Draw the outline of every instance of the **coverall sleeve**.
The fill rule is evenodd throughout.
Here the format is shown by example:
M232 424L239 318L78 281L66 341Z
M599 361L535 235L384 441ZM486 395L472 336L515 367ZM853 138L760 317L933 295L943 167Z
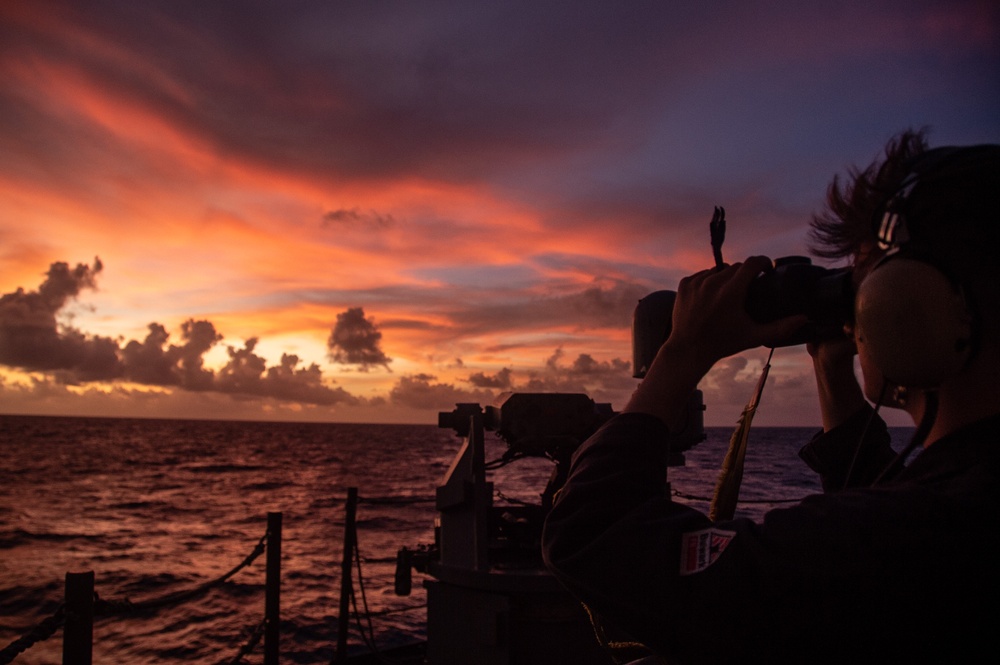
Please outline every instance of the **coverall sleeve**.
M852 614L864 628L863 612L854 610L875 592L863 582L881 573L863 569L872 560L863 550L881 547L879 542L857 544L856 532L866 533L848 496L838 493L836 503L827 503L827 494L813 496L792 509L772 510L761 525L745 519L713 523L702 513L671 501L666 481L665 444L667 429L659 419L639 413L616 415L576 451L567 482L557 496L543 531L543 557L557 578L599 617L660 653L682 662L746 662L749 649L755 662L768 662L768 653L801 654L825 647L824 653L836 652L829 625L844 625L843 615Z
M799 452L800 457L820 478L824 492L836 491L849 487L866 487L871 485L881 471L891 463L895 456L890 444L890 436L884 420L876 414L873 408L868 403L843 423L827 432L819 432Z

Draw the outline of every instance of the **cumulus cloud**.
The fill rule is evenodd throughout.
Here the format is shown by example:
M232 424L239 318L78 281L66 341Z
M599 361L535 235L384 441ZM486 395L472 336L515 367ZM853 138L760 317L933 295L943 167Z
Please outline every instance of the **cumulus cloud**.
M268 368L265 359L253 353L258 340L252 337L246 341L243 348L228 347L229 361L216 375L216 387L220 392L267 397L319 405L356 404L359 400L341 388L331 388L323 383L321 369L315 364L300 368L298 356L283 354L279 365Z
M220 369L216 378L219 389L225 392L253 394L257 394L261 392L260 385L261 377L266 370L266 362L264 358L255 354L254 350L258 342L258 338L251 338L245 341L243 348L227 347L229 361L224 367Z
M210 322L204 320L200 321L188 320L182 324L182 337L185 344L178 349L181 385L187 389L198 390L208 389L212 385L213 373L209 370L205 369L203 357L215 344L223 339L222 335L216 332L214 325Z
M210 321L189 319L181 325L179 345L170 343L170 332L160 323L149 323L146 338L123 343L109 337L91 336L58 322L61 310L85 288L96 288L96 276L104 267L98 259L92 267L81 264L72 269L63 261L52 264L43 283L35 292L22 289L0 296L0 364L28 371L42 372L62 384L122 380L145 385L271 398L317 405L355 404L360 401L344 389L327 386L317 364L301 366L298 356L284 354L277 366L268 367L266 359L254 353L258 338L248 339L242 348L228 347L229 362L217 372L205 367L204 355L224 338ZM351 357L368 362L390 362L378 349L379 334L372 326L367 335L347 337L354 342ZM346 327L353 331L364 330L348 317Z
M148 324L149 333L142 342L131 340L120 350L125 378L138 383L166 386L177 386L190 390L210 390L213 386L214 375L212 371L204 368L203 355L222 339L211 322L188 320L182 324L182 345L167 345L169 334L163 325L156 323Z
M267 394L288 400L328 405L339 403L357 404L359 400L341 388L331 388L323 384L321 369L315 363L299 368L299 357L291 354L282 354L281 364L268 368L264 381L268 386Z
M399 379L390 393L390 402L411 408L444 410L453 408L456 403L469 402L485 405L495 403L503 394L511 392L546 392L585 393L597 402L608 402L620 407L635 388L635 380L631 378L631 364L619 358L600 362L588 354L580 354L566 366L562 362L566 354L560 347L552 353L543 367L519 371L505 367L493 374L474 372L459 384L439 382L436 376L424 373L406 376Z
M26 291L22 288L0 297L0 363L29 371L79 371L82 376L93 379L115 378L120 371L115 354L117 343L108 338L87 336L69 326L59 325L58 313L85 289L95 289L97 275L104 269L100 259L95 259L93 267L81 263L72 269L65 261L51 264L45 279L36 291Z
M746 355L753 355L752 351L745 355L739 355L720 360L705 377L703 389L718 407L733 410L742 409L754 392L761 374L766 356L752 362ZM772 367L765 392L768 396L777 385L779 378L778 374Z
M176 385L176 379L173 372L173 362L163 348L169 338L169 334L161 324L152 323L148 325L149 332L142 342L130 340L121 351L126 376L129 380L139 383L154 385Z
M88 336L74 328L66 328L62 334L65 347L74 350L69 355L73 358L69 373L61 373L70 382L86 382L118 379L121 375L122 368L118 353L119 349L117 341L108 337L98 336Z
M448 383L438 383L436 376L424 373L403 377L397 382L390 392L389 398L392 403L413 408L428 410L440 409L444 410L452 408L456 403L469 402L489 403L493 400L494 394L487 391L476 391L463 389Z
M818 401L816 396L815 379L807 353L803 347L785 347L776 350L754 422L760 424L771 422L788 423L788 414L797 414L803 423L813 423L819 418ZM720 360L704 378L701 386L710 419L724 423L736 423L743 409L754 394L767 357L767 349L752 349L740 355Z
M634 389L636 382L631 375L631 362L618 358L599 361L589 354L581 353L566 366L563 362L566 355L562 348L558 348L548 358L543 368L526 371L524 377L513 382L514 387L519 390L535 392L584 392L601 401L612 401L619 403Z
M560 392L585 393L597 401L621 405L634 389L637 382L631 376L631 362L618 358L599 362L589 354L580 354L567 365L562 364L566 353L559 347L550 356L542 369L528 371L523 383L517 384L516 389L528 392Z
M468 381L474 386L482 388L491 388L503 390L507 390L511 388L512 384L512 370L508 368L504 368L495 374L490 376L481 372L470 375Z
M365 317L363 308L357 306L337 315L337 321L328 339L329 358L335 363L349 365L357 365L360 370L367 371L374 366L384 366L388 371L391 360L381 349L381 341L382 335L373 322Z

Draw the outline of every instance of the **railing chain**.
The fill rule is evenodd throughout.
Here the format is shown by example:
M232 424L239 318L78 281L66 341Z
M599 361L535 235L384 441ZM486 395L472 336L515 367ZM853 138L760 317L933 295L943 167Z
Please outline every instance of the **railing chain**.
M221 584L249 565L264 552L270 531L266 531L253 550L235 567L220 577L189 590L168 594L162 597L134 603L128 599L102 599L94 591L94 617L110 617L127 615L150 609L157 609L196 597ZM65 605L60 605L55 613L35 625L32 629L0 651L0 665L8 665L19 655L36 644L52 637L66 622ZM233 662L237 663L256 646L264 632L266 619L254 631L248 643Z
M244 656L249 655L255 648L264 634L266 623L266 619L261 621L258 625L254 627L246 642L230 662L229 665L238 665L243 662Z
M161 597L138 602L134 602L129 599L114 599L106 600L95 597L95 614L103 617L128 615L151 609L157 609L178 603L198 596L223 583L238 572L249 565L265 551L267 534L265 533L253 550L242 562L220 577L209 581L188 590L167 594Z
M65 607L61 605L54 614L46 618L34 626L30 631L7 646L0 653L0 665L5 665L11 662L21 653L39 642L43 642L53 636L65 623Z

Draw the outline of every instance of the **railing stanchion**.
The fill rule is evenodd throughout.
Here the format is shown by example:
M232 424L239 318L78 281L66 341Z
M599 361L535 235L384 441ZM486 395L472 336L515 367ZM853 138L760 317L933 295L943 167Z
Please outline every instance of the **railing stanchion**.
M65 586L65 622L63 630L63 665L92 665L92 650L94 607L94 571L80 573L66 573Z
M264 665L278 665L279 660L280 620L280 608L282 516L282 512L268 512L267 517L265 606Z
M338 622L338 639L335 663L346 663L347 651L347 642L350 619L350 612L349 605L352 592L352 565L355 546L356 528L356 511L358 496L356 487L349 487L346 508L342 561L340 599Z

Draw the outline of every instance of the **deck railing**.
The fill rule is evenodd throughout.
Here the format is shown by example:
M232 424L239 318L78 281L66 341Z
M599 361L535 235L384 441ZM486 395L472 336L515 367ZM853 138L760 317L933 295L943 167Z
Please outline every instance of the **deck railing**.
M268 512L267 517L267 530L254 549L243 561L222 576L191 589L140 602L101 599L95 591L95 575L93 571L66 573L64 602L55 613L40 622L22 636L0 651L0 665L11 663L17 656L33 646L52 637L62 628L63 634L63 665L92 665L94 620L117 616L123 616L179 604L199 596L226 581L266 552L264 619L251 630L248 639L228 664L237 665L254 650L263 637L263 665L277 665L280 653L280 621L282 512ZM368 610L362 574L357 532L356 506L367 501L358 497L358 488L350 487L346 499L336 651L331 663L348 663L348 641L352 613L350 604L355 603L354 614L361 637L371 652L378 654L370 619L376 615L420 609L425 605L417 605L375 614ZM354 570L355 566L362 608L357 608L354 584ZM434 500L420 499L403 499L391 503L421 503ZM368 630L362 625L362 617L368 620ZM370 503L386 503L372 499Z
M35 626L27 633L0 651L0 665L10 663L19 655L36 644L51 638L61 627L63 632L63 665L91 665L93 649L93 626L95 619L113 616L123 616L143 611L175 605L199 596L229 579L266 551L265 598L263 619L231 662L234 665L254 649L262 636L264 640L264 665L277 665L280 648L280 573L282 512L268 512L267 517L267 530L254 549L242 562L220 577L191 589L140 602L103 600L95 592L95 575L93 571L66 573L64 602L54 613Z

